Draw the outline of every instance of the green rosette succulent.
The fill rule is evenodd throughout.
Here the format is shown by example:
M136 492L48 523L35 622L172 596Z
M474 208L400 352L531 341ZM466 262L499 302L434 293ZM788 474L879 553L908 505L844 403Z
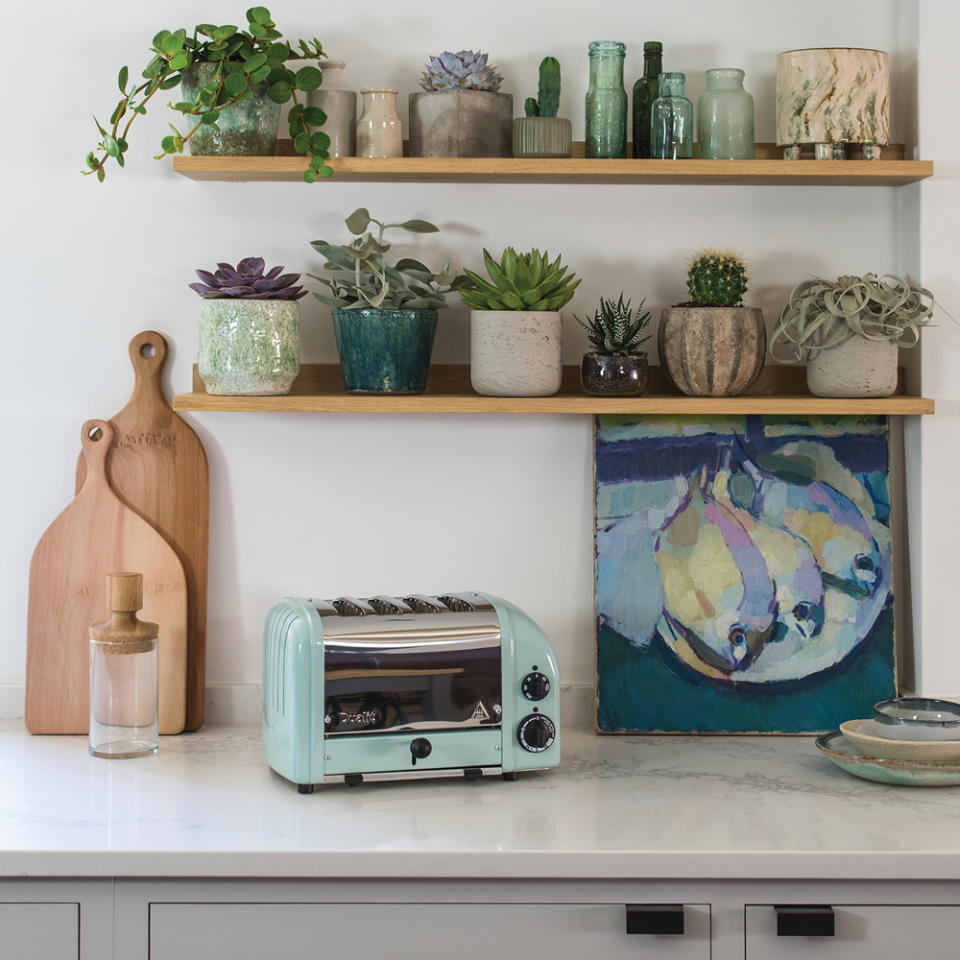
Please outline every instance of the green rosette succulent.
M498 311L558 311L573 297L580 280L562 264L560 255L552 263L547 252L542 253L535 248L528 253L517 253L513 247L507 247L498 263L485 248L482 253L490 281L469 270L464 270L467 280L459 292L464 303L475 310Z

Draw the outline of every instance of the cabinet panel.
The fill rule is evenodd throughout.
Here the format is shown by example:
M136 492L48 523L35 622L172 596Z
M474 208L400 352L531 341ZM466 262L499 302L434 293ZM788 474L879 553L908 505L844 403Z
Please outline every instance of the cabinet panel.
M924 960L955 960L960 952L960 906L892 906L834 905L835 935L830 937L777 936L776 914L772 905L747 905L746 910L746 960L798 960L809 957L819 960L861 960L922 954Z
M252 903L214 904L152 903L150 909L150 960L263 960L301 960L305 957L348 957L352 960L380 960L384 957L443 958L454 956L459 960L486 960L499 956L521 956L528 960L555 960L559 957L601 956L606 960L667 957L671 960L708 960L710 953L710 909L708 905L685 905L683 936L627 935L625 904L262 904Z
M76 960L79 956L79 903L0 903L0 956L5 960Z

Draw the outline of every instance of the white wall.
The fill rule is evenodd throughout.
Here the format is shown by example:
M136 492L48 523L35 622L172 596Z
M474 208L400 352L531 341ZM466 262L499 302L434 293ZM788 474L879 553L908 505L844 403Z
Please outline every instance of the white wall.
M773 319L789 287L806 274L899 270L904 263L903 224L915 221L919 194L881 188L700 187L194 183L171 173L169 161L152 160L169 111L154 110L134 126L127 169L110 169L106 184L78 175L84 154L97 140L90 113L105 121L114 104L117 68L146 64L146 45L156 29L243 17L244 4L171 0L160 8L106 0L93 7L59 1L21 9L22 37L43 37L43 45L14 44L1 69L19 109L8 117L2 163L6 222L2 236L7 302L3 325L7 354L0 415L6 446L0 493L6 512L0 553L0 682L15 692L23 682L28 561L37 538L70 497L81 422L118 411L130 393L126 341L145 327L163 331L172 345L168 392L189 390L199 299L186 288L195 268L257 254L301 272L319 267L308 241L343 237L342 218L360 204L387 218L425 217L441 224L443 233L414 242L421 258L478 266L480 247L548 245L585 279L571 310L588 312L601 293L645 297L655 312L682 297L686 254L704 242L742 249L752 265L752 301ZM207 449L212 476L208 679L215 684L258 682L260 629L266 608L281 595L484 589L510 597L530 612L555 642L565 680L589 684L593 673L592 425L586 417L201 414L191 418ZM353 86L387 82L410 92L428 53L467 46L489 50L518 106L536 87L536 65L546 53L560 57L565 75L561 105L581 139L587 41L615 37L628 43L628 83L640 72L643 40L662 39L668 68L687 71L693 98L702 90L702 70L716 65L742 65L757 103L757 138L774 139L774 55L785 48L820 45L872 46L892 51L895 81L912 90L914 51L901 52L901 20L914 18L913 3L812 0L800 6L764 1L652 4L488 0L470 8L473 24L457 26L462 4L387 0L323 5L291 0L271 7L287 37L318 35L332 56L345 58ZM959 338L949 325L929 338L941 413L926 426L938 439L924 442L924 477L940 472L943 488L924 490L923 570L950 576L952 533L938 518L949 505L949 435L957 416L943 399ZM925 3L920 60L941 127L922 152L938 162L938 180L922 197L947 202L943 180L959 144L948 101L954 90L950 47L958 20L949 3ZM960 658L946 618L924 605L924 684L960 692ZM924 245L941 245L940 260L924 259L924 279L958 304L950 214L945 208L924 223ZM311 297L303 302L304 360L335 361L328 311ZM434 361L467 362L467 311L458 306L443 314ZM575 363L585 342L571 321L564 353ZM894 114L894 139L909 135L913 117Z

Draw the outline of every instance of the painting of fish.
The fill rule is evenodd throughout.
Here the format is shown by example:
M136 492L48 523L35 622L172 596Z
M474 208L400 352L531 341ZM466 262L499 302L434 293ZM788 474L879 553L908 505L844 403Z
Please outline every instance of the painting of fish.
M599 732L812 733L836 728L842 720L868 715L874 702L896 694L890 519L888 423L884 417L788 418L769 416L643 418L600 415L596 425L596 504L597 728Z

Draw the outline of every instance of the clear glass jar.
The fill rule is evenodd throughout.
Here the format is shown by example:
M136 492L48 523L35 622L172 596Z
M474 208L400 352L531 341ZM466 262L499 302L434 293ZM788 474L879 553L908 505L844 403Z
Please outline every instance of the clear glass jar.
M585 132L585 156L589 158L626 158L627 96L623 82L624 63L626 47L624 43L613 41L594 41L589 44L589 85L586 97Z
M752 159L754 155L754 103L752 95L743 88L744 71L736 68L716 68L705 71L706 88L697 102L697 127L698 157L702 159Z
M644 42L644 73L634 84L632 94L633 133L632 138L634 158L649 158L651 146L650 136L651 132L650 125L652 105L659 95L659 77L662 71L662 43L654 41Z
M651 157L658 159L680 159L692 157L693 105L684 95L685 74L677 72L661 73L659 80L659 95L651 110Z

